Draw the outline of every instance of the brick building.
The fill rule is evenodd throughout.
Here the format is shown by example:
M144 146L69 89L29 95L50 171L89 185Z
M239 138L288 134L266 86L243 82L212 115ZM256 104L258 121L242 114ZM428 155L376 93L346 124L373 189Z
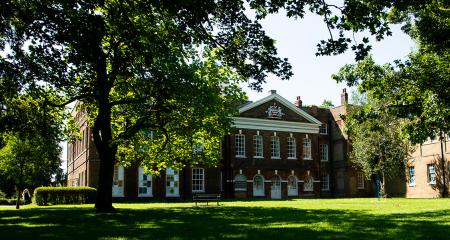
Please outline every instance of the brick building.
M450 137L448 134L446 139L441 141L436 137L430 138L422 144L416 146L414 152L408 160L408 165L406 173L407 178L406 181L406 197L415 198L431 198L440 197L444 188L444 178L446 183L445 187L448 197L449 191L449 186L450 162L448 161L450 154ZM442 162L442 154L445 160L446 161Z
M330 109L315 107L304 107L299 96L293 104L272 90L268 96L260 100L242 105L239 109L239 116L235 117L232 134L225 136L222 145L221 167L213 169L198 167L179 170L168 169L156 178L146 173L138 166L132 166L126 169L121 166L115 166L113 184L113 197L136 200L141 199L190 199L196 192L221 193L226 197L257 198L326 197L363 197L372 195L372 184L365 180L362 174L354 169L349 162L348 153L350 148L343 130L344 123L341 116L346 113L348 97L345 88L341 95L341 106ZM68 144L68 184L74 186L97 186L96 175L98 168L98 161L93 144L90 130L82 112L72 112L79 125L82 138L76 142Z

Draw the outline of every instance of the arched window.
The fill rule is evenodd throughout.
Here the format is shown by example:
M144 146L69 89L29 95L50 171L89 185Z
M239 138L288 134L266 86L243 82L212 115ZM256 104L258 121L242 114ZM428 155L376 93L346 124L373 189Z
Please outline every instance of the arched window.
M313 177L310 176L306 177L306 178L304 182L304 190L305 192L309 191L313 191L314 189L313 181Z
M253 196L264 196L264 180L263 176L259 175L256 175L253 180Z
M239 174L235 176L234 180L234 184L235 188L233 189L236 191L247 191L247 179L244 175L240 174Z

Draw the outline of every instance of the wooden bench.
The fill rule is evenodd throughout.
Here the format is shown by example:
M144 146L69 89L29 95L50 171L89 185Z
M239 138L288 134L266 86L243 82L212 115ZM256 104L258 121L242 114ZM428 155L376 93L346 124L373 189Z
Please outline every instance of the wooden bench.
M197 206L197 203L202 201L207 203L208 206L208 202L216 201L217 202L217 206L219 206L219 202L221 198L221 194L212 194L198 193L193 196L193 201L195 201L195 206Z

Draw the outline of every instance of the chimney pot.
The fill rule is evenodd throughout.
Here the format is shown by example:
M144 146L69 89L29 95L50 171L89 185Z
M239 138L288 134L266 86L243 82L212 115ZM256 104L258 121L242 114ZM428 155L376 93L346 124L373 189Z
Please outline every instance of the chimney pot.
M269 94L275 94L276 92L276 90L269 90Z
M346 89L345 87L342 91L341 96L341 105L347 105L348 103L348 92L347 94Z
M297 96L296 98L295 105L296 107L301 108L302 106L302 101L300 96Z

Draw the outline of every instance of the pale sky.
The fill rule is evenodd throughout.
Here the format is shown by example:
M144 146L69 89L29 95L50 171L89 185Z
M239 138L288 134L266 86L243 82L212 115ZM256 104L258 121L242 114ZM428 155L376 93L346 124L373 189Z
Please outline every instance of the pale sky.
M322 40L328 39L329 35L328 31L320 16L312 14L306 15L304 19L290 19L282 14L268 16L262 23L263 27L267 34L276 40L276 44L278 51L278 55L283 58L287 57L293 68L292 68L294 75L289 81L283 81L274 76L270 76L266 84L263 86L264 90L259 93L245 87L249 100L255 101L267 96L269 90L274 89L279 94L294 103L296 96L301 96L304 105L320 105L324 99L331 100L335 106L340 105L340 93L346 84L338 84L330 78L333 73L337 73L342 65L354 63L354 54L350 51L345 54L334 56L315 56L317 49L316 45ZM392 29L393 35L379 42L371 40L373 48L372 54L376 62L380 64L390 62L396 59L403 59L414 48L415 44L409 37L401 31L400 26L396 26ZM346 92L351 93L350 88Z

